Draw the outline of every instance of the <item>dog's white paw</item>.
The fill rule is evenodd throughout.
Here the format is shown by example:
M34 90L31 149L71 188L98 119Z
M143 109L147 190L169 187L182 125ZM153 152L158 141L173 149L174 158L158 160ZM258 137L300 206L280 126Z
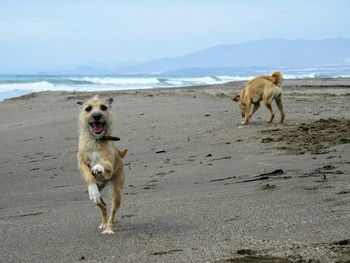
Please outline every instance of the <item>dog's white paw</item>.
M101 223L99 227L99 229L105 229L106 227L106 223Z
M114 232L111 228L107 228L101 233L104 234L114 234Z
M89 197L92 202L96 204L99 204L101 201L101 195L96 184L92 183L94 184L89 184L88 187Z
M103 175L105 171L104 167L98 164L97 164L94 166L93 167L91 171L94 176L99 176Z

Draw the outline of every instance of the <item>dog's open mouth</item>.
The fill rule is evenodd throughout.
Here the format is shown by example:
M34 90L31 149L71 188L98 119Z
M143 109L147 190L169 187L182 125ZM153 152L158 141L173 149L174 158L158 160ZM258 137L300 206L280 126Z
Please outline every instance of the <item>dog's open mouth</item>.
M91 123L90 124L90 125L94 134L100 134L104 131L105 125L105 123L103 122L93 122Z

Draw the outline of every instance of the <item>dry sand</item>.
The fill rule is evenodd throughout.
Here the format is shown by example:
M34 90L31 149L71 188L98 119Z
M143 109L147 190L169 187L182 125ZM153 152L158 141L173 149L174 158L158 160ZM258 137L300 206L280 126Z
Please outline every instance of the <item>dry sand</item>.
M118 146L130 148L125 163L126 180L114 235L104 236L98 228L99 218L98 208L88 200L87 188L82 182L76 163L78 106L75 101L93 96L87 93L62 93L46 92L0 102L0 166L0 262L350 262L350 151L349 142L350 79L312 79L284 81L284 103L286 110L286 123L282 125L276 123L266 124L267 110L261 107L248 126L239 126L240 114L226 95L237 92L243 87L242 83L181 89L100 93L114 98L114 120L115 134L121 138ZM104 199L109 202L109 191L104 190Z

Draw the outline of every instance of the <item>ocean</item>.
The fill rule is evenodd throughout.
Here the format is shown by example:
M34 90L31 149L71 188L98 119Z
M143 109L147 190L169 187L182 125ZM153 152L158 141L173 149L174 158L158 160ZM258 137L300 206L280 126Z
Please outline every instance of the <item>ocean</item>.
M219 84L234 81L248 80L254 77L245 74L234 76L179 76L130 76L126 75L118 76L84 76L26 75L0 75L0 101L6 99L23 95L35 92L48 91L97 91L120 90L150 89L161 88L167 88L182 87L212 84ZM313 70L305 71L291 72L283 75L285 79L307 78L326 77L350 77L350 74L338 74L334 72L331 74L322 74Z

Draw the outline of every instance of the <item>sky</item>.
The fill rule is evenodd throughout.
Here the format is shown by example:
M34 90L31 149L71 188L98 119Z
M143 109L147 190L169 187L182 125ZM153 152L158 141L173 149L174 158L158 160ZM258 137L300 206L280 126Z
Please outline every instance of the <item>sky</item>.
M160 58L177 56L221 44L235 44L253 40L276 38L295 39L319 39L339 37L350 38L350 20L348 14L350 7L350 0L310 0L306 1L298 0L290 1L278 0L174 0L170 1L152 0L19 0L4 1L0 0L0 74L13 73L33 73L38 71L68 69L82 66L113 67Z

